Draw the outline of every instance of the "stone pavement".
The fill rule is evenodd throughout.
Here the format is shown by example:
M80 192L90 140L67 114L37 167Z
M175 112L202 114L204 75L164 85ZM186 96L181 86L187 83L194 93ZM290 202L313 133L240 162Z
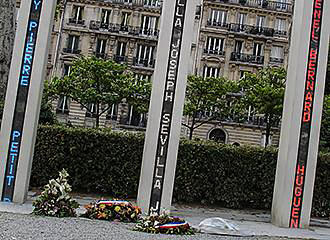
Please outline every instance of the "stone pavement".
M172 211L172 215L183 217L193 226L197 227L202 220L213 217L220 217L228 220L239 228L238 232L231 232L225 235L198 234L194 236L182 236L154 235L131 231L135 224L112 223L101 221L78 218L68 218L62 219L27 215L32 212L32 202L34 193L30 192L29 200L24 205L0 203L0 239L32 239L36 240L47 239L108 239L118 240L135 239L141 240L172 239L194 239L198 240L221 239L258 239L262 240L279 239L319 239L330 240L330 221L318 219L312 220L310 229L289 229L274 227L270 222L270 213L262 211L249 211L233 210L221 208L204 208L199 206L183 205L174 205ZM92 201L96 199L89 196L85 197L79 196L74 196L82 206ZM78 210L78 213L84 213L83 207Z

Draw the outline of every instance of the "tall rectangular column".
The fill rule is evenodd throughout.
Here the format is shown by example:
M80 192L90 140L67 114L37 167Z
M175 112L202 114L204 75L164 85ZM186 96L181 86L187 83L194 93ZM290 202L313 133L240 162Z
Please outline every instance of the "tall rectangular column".
M53 22L56 0L26 0L21 2L20 10L12 60L9 76L2 123L0 137L0 146L1 150L0 159L0 191L1 201L23 203L26 199L29 183L35 141L44 79L45 81L46 66L48 59L48 52L50 41L50 36Z
M194 20L198 0L174 0L172 1L163 1L161 20L160 36L158 44L155 71L153 75L153 86L149 111L147 128L138 195L138 204L142 209L144 213L160 213L161 209L170 210L171 204L180 133L187 77L189 69L191 45L192 44Z
M306 0L304 1L295 1L293 24L290 47L288 71L284 103L284 107L281 131L279 153L277 165L272 211L272 223L280 227L301 228L305 228L309 226L313 195L313 191L317 159L324 90L325 81L330 29L328 24L330 20L330 0Z

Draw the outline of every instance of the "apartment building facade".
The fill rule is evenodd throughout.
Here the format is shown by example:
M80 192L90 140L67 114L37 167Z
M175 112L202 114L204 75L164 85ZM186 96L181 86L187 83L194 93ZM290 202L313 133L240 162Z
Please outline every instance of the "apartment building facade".
M204 0L202 10L200 28L198 42L198 46L196 46L195 63L194 67L195 73L205 77L218 77L223 76L235 81L239 80L247 72L255 72L262 68L270 66L278 66L287 67L289 46L289 36L293 10L293 2L288 0L267 1L265 0ZM204 138L218 139L220 141L231 144L250 144L263 145L265 142L265 131L264 127L266 119L253 113L253 109L250 108L244 123L239 124L234 122L215 122L204 125L195 131L195 136L201 136ZM279 129L275 127L271 141L274 146L278 145L279 137Z
M160 26L161 6L161 0L65 0L62 9L62 14L57 17L53 30L47 74L49 79L55 76L61 77L69 74L74 60L82 56L95 56L106 59L111 59L119 63L127 65L137 78L151 78L153 74ZM201 0L201 5L196 9L195 30L191 55L191 73L201 75L205 77L218 77L223 76L236 81L247 72L255 72L264 67L271 66L287 66L289 43L289 36L292 14L293 3L289 0L266 1L262 0ZM260 116L254 115L252 110L248 114L246 122L242 123L228 122L214 122L206 124L195 130L194 137L213 140L235 145L246 144L263 145L265 141L265 120ZM112 106L110 110L101 117L101 125L119 129L145 130L147 116L136 112L133 107L124 103L119 106ZM92 127L95 123L92 112L87 112L77 103L64 96L60 96L54 105L58 119L62 122L79 126ZM278 129L275 129L272 139L272 145L278 145ZM187 129L183 128L182 135L188 135ZM187 117L183 121L190 121Z

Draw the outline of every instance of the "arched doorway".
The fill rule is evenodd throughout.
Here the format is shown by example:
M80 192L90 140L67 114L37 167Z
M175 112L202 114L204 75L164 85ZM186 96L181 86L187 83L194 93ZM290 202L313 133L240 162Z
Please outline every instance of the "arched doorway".
M226 135L225 131L223 129L217 128L215 129L214 129L210 131L208 139L219 143L224 143L222 144L226 143L227 136Z

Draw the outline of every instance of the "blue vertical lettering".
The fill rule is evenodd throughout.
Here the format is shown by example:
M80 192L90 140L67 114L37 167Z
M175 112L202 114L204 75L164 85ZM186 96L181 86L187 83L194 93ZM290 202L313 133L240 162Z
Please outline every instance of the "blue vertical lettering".
M32 29L37 27L38 25L39 24L35 21L32 21L31 19L29 26L29 31L32 31Z
M11 202L13 201L9 198L6 197L2 200L5 202Z
M13 130L13 136L12 134L13 140L14 142L16 137L17 138L20 137L21 134L20 131L15 130L14 132Z
M35 10L38 10L39 6L41 2L41 0L34 0Z
M5 177L9 180L8 181L7 185L10 186L11 186L12 182L12 181L14 178L14 176L7 176Z

